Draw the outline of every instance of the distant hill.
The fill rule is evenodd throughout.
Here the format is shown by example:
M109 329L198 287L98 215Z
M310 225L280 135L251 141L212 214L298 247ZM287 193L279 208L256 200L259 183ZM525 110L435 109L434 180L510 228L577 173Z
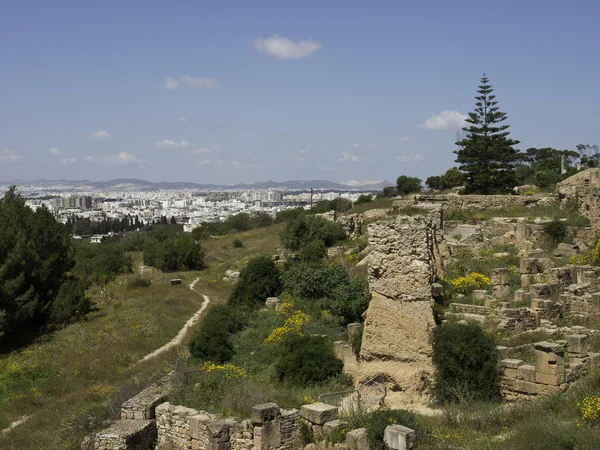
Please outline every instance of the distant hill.
M105 181L73 180L52 180L38 179L33 181L13 180L0 183L2 185L32 186L43 187L49 190L53 187L62 190L70 187L80 189L112 189L134 191L147 190L192 189L201 191L216 190L263 190L267 189L282 190L307 190L311 189L320 190L369 191L379 191L384 187L394 184L388 181L350 181L346 183L341 183L324 180L314 180L310 181L296 180L281 182L272 181L240 183L231 185L204 184L189 182L153 182L137 179L116 179Z

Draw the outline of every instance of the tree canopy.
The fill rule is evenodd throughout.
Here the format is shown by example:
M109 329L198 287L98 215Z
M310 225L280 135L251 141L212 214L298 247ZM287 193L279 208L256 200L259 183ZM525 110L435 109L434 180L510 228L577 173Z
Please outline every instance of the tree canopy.
M520 159L519 152L513 147L520 142L509 138L508 124L502 124L507 118L506 113L500 111L488 78L484 74L477 92L475 110L469 114L466 121L469 125L463 128L466 133L466 137L455 144L460 148L454 152L457 156L456 161L459 165L459 169L465 176L465 194L498 194L510 192L516 185L515 168Z

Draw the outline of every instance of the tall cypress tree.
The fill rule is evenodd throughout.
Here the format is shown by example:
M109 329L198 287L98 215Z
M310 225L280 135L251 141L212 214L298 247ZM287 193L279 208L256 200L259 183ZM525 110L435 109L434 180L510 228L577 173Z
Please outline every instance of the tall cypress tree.
M483 74L476 98L475 109L466 120L469 125L463 128L466 133L466 137L455 144L461 148L454 151L459 168L465 175L465 193L472 194L498 194L510 192L516 185L515 168L520 158L519 151L512 147L520 142L509 138L508 125L500 123L506 120L507 114L500 111L488 78Z

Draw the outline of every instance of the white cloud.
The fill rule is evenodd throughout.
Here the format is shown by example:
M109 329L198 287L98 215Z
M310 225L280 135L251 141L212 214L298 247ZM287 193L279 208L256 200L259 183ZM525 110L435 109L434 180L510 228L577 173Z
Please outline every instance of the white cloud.
M260 167L260 166L254 164L244 163L237 161L226 161L218 159L209 159L205 160L201 160L197 162L198 165L205 166L216 166L225 168L236 169L252 169Z
M135 154L130 153L126 152L122 152L118 154L100 158L89 156L85 158L86 161L96 163L100 163L114 165L138 165L143 162L137 158Z
M48 151L53 154L56 155L60 155L61 153L62 152L58 149L53 147L48 150Z
M465 119L469 116L464 115L457 111L453 110L445 110L438 113L434 113L421 124L415 126L420 128L432 130L458 130L466 125Z
M397 142L408 142L412 141L412 138L410 137L403 137L401 138L397 138Z
M217 89L221 87L217 81L213 78L209 77L202 77L180 76L179 79L173 78L169 76L165 77L164 88L167 89L177 89L181 86L184 86L192 88L198 88Z
M319 50L322 46L322 44L312 39L306 40L302 40L297 43L287 38L278 35L274 35L269 38L264 39L260 38L254 42L255 49L259 51L276 57L279 59L301 58L306 57Z
M5 149L0 149L0 161L4 161L11 162L15 161L21 158L22 156L15 151L10 149L4 148Z
M165 89L176 89L179 87L180 83L180 81L168 76L169 77L165 77L165 81L164 86Z
M377 147L374 145L366 144L356 143L351 145L351 147L356 150L375 150Z
M307 145L298 149L292 153L292 154L297 162L302 162L306 159L303 157L313 152L314 148L314 146L310 144Z
M157 148L168 149L176 149L187 148L191 145L188 141L184 140L179 141L179 142L172 140L164 139L166 140L158 141L154 142L153 146Z
M188 118L182 116L177 119L177 121L178 121L182 123L188 123Z
M360 159L357 156L351 153L346 152L342 152L340 158L339 156L338 161L343 162L356 162Z
M62 158L61 160L61 164L64 165L73 164L77 162L77 157L74 157L70 158Z
M404 154L396 157L396 161L399 162L405 162L407 163L411 162L420 161L424 159L422 155L420 154L411 153L409 154Z
M97 131L90 133L89 137L93 139L98 139L98 140L110 138L111 136L107 131L101 130L102 131Z

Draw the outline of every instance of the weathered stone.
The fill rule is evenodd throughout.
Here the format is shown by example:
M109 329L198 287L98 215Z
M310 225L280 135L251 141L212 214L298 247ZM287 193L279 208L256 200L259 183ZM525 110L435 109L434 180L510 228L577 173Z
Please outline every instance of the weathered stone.
M500 361L500 366L504 368L507 368L516 369L525 363L522 360L518 359L504 359Z
M409 428L401 425L388 425L384 431L384 441L390 450L405 450L414 448L416 436L415 430Z
M251 420L253 424L259 425L270 421L274 421L280 413L280 408L276 403L268 403L257 405L252 407L251 412Z
M566 339L568 343L569 355L577 356L582 358L587 356L588 352L588 336L583 334L574 334L572 335L567 335Z
M521 258L520 263L520 273L523 274L533 274L538 273L537 262L537 258Z
M502 299L503 298L507 298L510 294L510 287L507 285L496 285L492 286L493 293L493 297Z
M510 271L506 268L495 268L497 269L492 269L491 274L490 281L493 286L498 285L509 285L509 277Z
M302 417L313 424L322 425L333 420L337 419L338 408L334 406L319 402L311 404L301 406L301 411L300 413Z
M530 291L531 299L542 299L551 300L556 298L558 293L557 286L547 284L539 283L530 285Z
M487 291L485 290L473 290L472 292L472 296L473 300L478 301L484 301L487 295Z
M514 389L519 392L530 395L536 395L538 389L536 383L531 381L521 380L517 380L515 384Z
M564 351L563 347L561 345L554 343L545 341L542 341L534 343L534 346L535 350L538 350L543 352L550 353L550 352L562 355Z
M280 300L276 297L270 297L266 299L265 304L268 309L276 309L277 305L278 305L280 304Z
M350 450L369 450L369 447L365 428L360 428L347 432L345 440L347 445Z
M524 364L517 367L517 378L521 380L534 383L536 381L535 378L535 371L536 369L534 365L528 365Z
M326 422L323 426L323 433L326 437L330 436L333 431L339 426L342 424L341 420L337 419L332 421Z
M432 289L432 297L435 298L439 298L443 297L444 293L444 289L442 285L438 283L432 283L431 287Z

